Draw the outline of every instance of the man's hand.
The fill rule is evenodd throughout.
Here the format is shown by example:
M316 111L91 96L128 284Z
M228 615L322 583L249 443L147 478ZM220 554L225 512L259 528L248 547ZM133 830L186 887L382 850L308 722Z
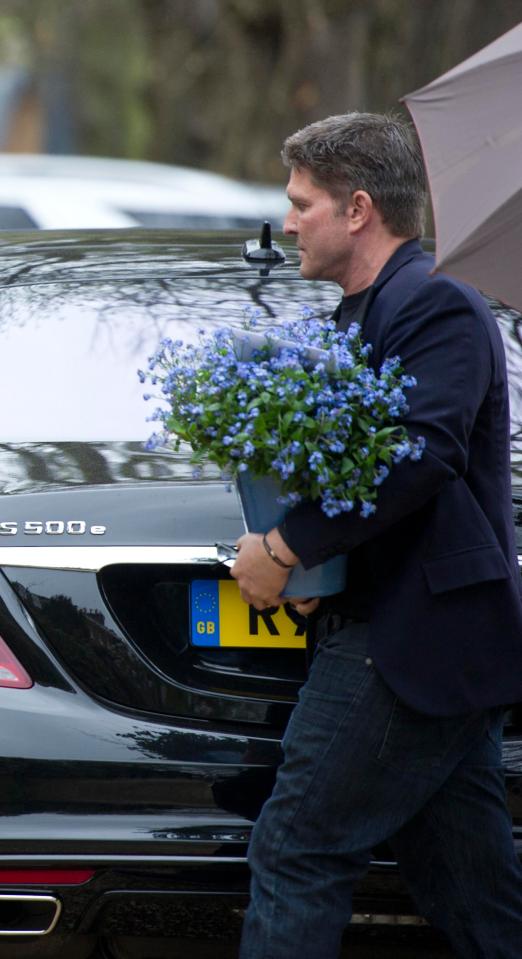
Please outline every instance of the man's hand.
M248 533L236 541L239 549L238 557L231 569L231 576L237 580L243 600L259 610L272 606L280 606L284 601L281 594L287 582L290 571L279 566L267 553L264 547L262 534ZM275 529L266 534L271 546L282 561L290 565L297 565L298 557L289 550L278 531Z
M290 605L301 615L306 617L315 611L318 607L320 603L320 598L316 598L304 599L292 598Z

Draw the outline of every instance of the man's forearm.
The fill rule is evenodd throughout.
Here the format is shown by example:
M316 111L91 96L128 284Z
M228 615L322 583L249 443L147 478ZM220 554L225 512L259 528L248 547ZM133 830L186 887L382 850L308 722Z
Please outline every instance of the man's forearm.
M268 552L273 555L272 557L275 562L278 560L286 566L292 567L298 563L299 559L296 553L292 551L285 541L278 528L275 527L267 533L265 537L266 542L269 548Z
M329 519L322 510L319 502L305 502L293 508L279 525L278 532L290 553L296 554L306 570L341 553L348 552L361 544L379 535L407 515L422 507L449 480L456 478L456 474L444 464L427 454L420 463L404 462L397 466L379 490L376 513L366 519L355 512L345 513Z

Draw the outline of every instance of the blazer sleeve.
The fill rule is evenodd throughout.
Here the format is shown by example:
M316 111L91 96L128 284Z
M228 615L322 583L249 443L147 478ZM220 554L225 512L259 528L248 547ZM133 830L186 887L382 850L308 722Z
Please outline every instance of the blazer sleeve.
M492 348L484 315L466 292L445 277L438 275L426 280L392 318L381 317L381 361L387 357L400 356L404 370L416 378L418 384L408 391L409 412L402 421L412 439L422 435L427 442L421 461L404 460L393 467L378 492L375 513L366 519L355 511L328 518L320 508L320 502L305 501L289 511L279 528L281 535L307 569L341 552L346 552L386 531L390 526L421 507L449 481L463 475L467 468L470 435L479 409L487 392L492 373Z

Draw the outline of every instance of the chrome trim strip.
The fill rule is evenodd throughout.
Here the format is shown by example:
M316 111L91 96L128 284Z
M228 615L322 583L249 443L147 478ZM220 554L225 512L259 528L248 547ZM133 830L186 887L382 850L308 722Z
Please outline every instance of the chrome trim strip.
M151 864L174 863L188 865L196 865L202 863L206 865L216 864L221 866L225 864L239 865L248 863L247 856L181 855L168 855L126 854L119 855L111 854L83 854L23 854L3 855L0 860L4 869L11 866L30 865L43 863L55 866L60 864L75 865L79 866L87 863L92 865L142 863ZM393 861L370 860L370 867L386 867L391 869L397 867L397 863Z
M2 855L0 860L4 869L8 868L12 865L43 863L55 865L62 863L81 865L86 863L103 865L107 863L114 864L144 863L159 864L163 863L190 864L216 864L221 866L225 864L247 864L247 856L174 855L164 854L166 855L126 854L119 855L111 854L80 854L48 854L26 855L22 854Z
M117 564L196 564L211 564L224 561L215 546L78 546L73 547L59 546L22 546L0 546L0 567L52 568L62 570L98 572L106 566ZM522 569L522 554L518 554L518 564Z
M355 925L376 926L407 926L416 927L428 925L427 921L417 915L404 914L354 913L350 922Z
M94 546L6 546L0 546L0 566L9 567L48 568L64 570L99 572L104 567L116 564L210 564L219 562L218 550L212 546Z
M52 895L24 894L13 893L7 894L0 894L0 902L48 902L54 904L55 908L55 914L49 926L44 929L17 930L9 929L0 929L0 936L43 936L49 934L57 925L62 909L61 901Z

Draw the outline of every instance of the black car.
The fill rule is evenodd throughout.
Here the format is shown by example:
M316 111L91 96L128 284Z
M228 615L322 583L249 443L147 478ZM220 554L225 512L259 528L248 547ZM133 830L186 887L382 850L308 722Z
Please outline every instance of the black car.
M281 242L281 253L257 246L249 235L125 231L3 234L0 244L0 724L0 956L88 955L99 939L110 956L134 955L127 937L216 938L237 932L248 891L246 848L252 823L272 787L282 734L306 671L304 622L289 607L258 613L241 602L218 543L231 544L244 531L237 494L214 471L194 481L187 453L145 449L154 399L145 404L137 372L165 335L191 339L212 326L240 323L254 309L261 323L299 316L304 305L320 316L330 315L340 296L336 285L301 280L293 247ZM512 390L514 510L522 548L522 317L496 303L494 307L505 338ZM415 913L385 847L375 850L372 869L357 891L357 917L408 917ZM522 706L513 703L506 716L504 760L516 841L522 852ZM211 593L219 605L218 627L208 631L197 604L201 594Z

